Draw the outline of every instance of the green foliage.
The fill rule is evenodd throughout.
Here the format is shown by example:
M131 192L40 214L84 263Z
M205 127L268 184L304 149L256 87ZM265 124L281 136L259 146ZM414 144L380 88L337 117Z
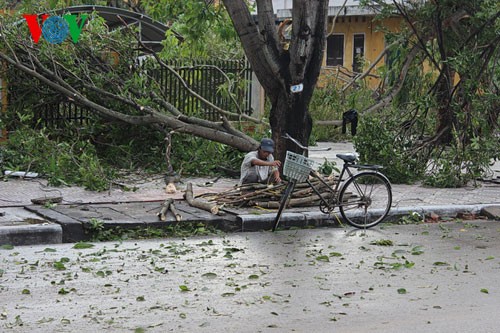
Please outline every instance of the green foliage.
M325 160L322 165L318 168L318 172L325 176L329 176L335 171L336 173L340 173L340 171L338 167L336 166L336 162L334 161L328 161L325 157Z
M111 172L105 168L97 157L94 146L85 140L61 141L50 137L46 131L23 127L11 133L3 149L4 160L3 167L10 170L33 171L41 174L48 179L50 185L63 185L76 184L81 185L90 190L102 191L109 187L109 180L112 176Z
M120 241L130 239L148 239L155 238L178 237L184 237L220 234L221 231L206 223L185 223L171 224L162 228L158 227L135 228L131 229L124 229L119 227L107 228L104 226L104 222L92 218L89 222L88 231L92 241Z
M11 133L2 150L4 169L36 172L47 178L51 186L79 184L90 190L102 191L109 188L109 184L116 176L116 169L133 170L144 170L148 172L168 172L165 157L166 144L161 133L156 131L146 132L139 127L114 125L106 127L107 132L101 127L102 132L98 135L89 135L88 139L55 136L49 129L39 130L23 127ZM244 153L222 144L188 135L174 134L172 140L171 160L175 171L183 176L212 176L220 174L219 166L238 171Z
M455 140L456 145L452 145L443 150L436 158L431 161L428 170L424 179L424 184L431 186L449 188L460 187L465 185L469 182L481 177L489 167L492 157L499 153L500 141L498 138L474 137L471 143L464 146L461 145L459 140Z
M328 120L341 120L343 112L345 112L344 107L342 104L341 98L338 92L338 88L329 85L325 87L316 87L314 91L312 99L309 105L309 111L313 121L313 128L310 140L313 141L322 141L337 140L341 138L339 127L320 125L315 125L315 121Z
M197 137L185 135L175 135L173 139L174 142L172 154L172 160L174 168L178 173L185 175L213 175L217 173L217 168L222 166L234 170L239 170L241 162L244 156L244 153L225 145Z
M113 123L92 114L89 120L78 129L69 124L56 128L51 127L32 131L28 127L37 126L38 113L47 105L55 105L67 100L46 85L12 68L8 68L9 104L8 119L1 118L1 125L7 127L12 131L3 153L3 168L37 172L48 178L52 185L79 184L94 190L106 190L114 174L113 168L133 170L142 169L153 172L165 172L167 167L165 160L165 133L170 129ZM149 72L142 71L136 61L138 54L133 33L127 29L120 29L110 32L102 17L95 15L87 23L77 44L67 41L55 46L42 39L31 51L43 63L53 68L50 59L56 59L62 70L66 86L78 89L85 83L97 89L85 89L85 97L102 105L110 110L116 110L128 116L144 115L143 109L139 109L134 106L151 107L162 112L168 113L149 93L163 98L164 93ZM165 43L172 43L172 47L165 48L164 58L179 58L220 56L226 58L241 58L241 47L224 7L212 6L200 1L143 1L141 6L154 17L164 22L173 20L176 29L183 34L182 43L171 29ZM221 144L183 134L173 133L171 160L176 171L185 175L214 175L216 167L223 166L233 169L239 169L243 153ZM22 47L22 43L15 43L20 35L29 40L29 32L26 24L16 25L13 30L5 18L0 43L0 49L8 49L3 42L8 41L10 45ZM37 3L28 0L18 8L21 12L42 12L48 9L65 7L64 1L45 1ZM225 98L237 94L234 88L246 83L235 75L218 88ZM198 115L202 112L200 107L181 111L189 115ZM105 97L97 88L120 97L115 99ZM18 14L8 19L14 21L19 20ZM128 97L133 103L120 102ZM48 110L57 117L58 110ZM71 1L76 5L80 1Z
M167 37L164 42L165 47L161 54L164 59L216 58L227 59L241 59L243 56L243 51L239 40L224 6L220 5L214 5L207 2L194 0L181 1L173 0L145 0L141 2L145 12L160 22L171 22L171 30L167 33ZM179 33L182 37L182 41L178 37Z
M324 86L319 86L315 88L311 102L309 106L309 111L313 120L313 127L310 142L321 141L326 141L351 139L351 133L341 134L341 127L337 127L328 125L314 125L314 122L324 120L328 121L335 120L342 120L342 114L350 109L362 110L373 102L372 91L363 85L352 88L343 93L340 92L339 86L335 84L335 78L326 75L324 79L326 83Z
M413 157L409 148L411 148L411 143L407 138L399 136L400 125L397 120L387 116L366 115L360 119L358 134L354 138L354 143L356 150L359 154L361 164L379 164L384 166L384 174L394 183L410 183L420 178L425 168L425 164Z
M488 170L491 159L498 158L499 148L498 130L500 126L498 110L500 103L499 84L500 73L498 62L500 51L497 32L499 25L498 15L500 7L498 1L486 0L472 1L459 0L436 3L427 1L400 12L406 22L412 22L412 29L406 27L395 33L386 35L388 41L401 40L388 56L389 61L382 71L387 89L397 83L403 63L414 42L418 42L420 47L425 49L413 61L403 83L403 87L392 101L392 106L385 109L377 116L384 124L365 123L360 130L361 134L355 141L362 151L362 158L369 160L381 159L394 164L388 167L394 181L406 181L420 177L428 185L440 187L458 187L480 177ZM394 14L394 7L382 5L382 17ZM376 127L371 132L367 125ZM387 159L392 153L394 161Z
M136 126L115 124L110 126L101 127L99 134L94 136L94 143L99 156L109 165L115 168L130 170L142 169L151 172L167 172L166 153L167 145L164 133L157 131L147 131L141 126ZM243 157L243 153L226 145L190 135L174 133L171 137L172 141L171 154L171 162L175 171L182 176L211 176L217 174L217 167L222 166L231 169L239 169L240 164Z
M410 214L403 216L397 221L397 224L407 225L408 224L416 224L424 222L424 216L417 212L410 212ZM413 251L416 252L418 251Z

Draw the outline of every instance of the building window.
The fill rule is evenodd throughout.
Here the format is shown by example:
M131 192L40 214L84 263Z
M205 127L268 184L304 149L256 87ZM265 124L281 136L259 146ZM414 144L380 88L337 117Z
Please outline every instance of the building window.
M359 73L363 71L364 56L365 42L365 35L363 34L354 34L353 39L353 71Z
M327 37L327 53L326 66L344 66L344 35L340 34L335 34Z

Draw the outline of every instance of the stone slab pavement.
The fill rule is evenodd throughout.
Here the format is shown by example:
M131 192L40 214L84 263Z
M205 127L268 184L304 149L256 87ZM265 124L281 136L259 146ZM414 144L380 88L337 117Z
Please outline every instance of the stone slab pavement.
M66 236L62 226L54 221L67 220L68 229L82 223L78 219L82 212L97 211L97 217L110 219L110 223L142 223L146 225L154 222L144 216L156 218L156 213L162 201L168 198L181 200L188 181L193 183L195 195L206 193L217 193L230 189L237 183L237 179L221 178L217 179L197 178L188 178L177 184L177 191L173 194L166 194L163 176L149 176L136 174L120 181L120 184L113 184L108 191L98 192L88 191L80 187L54 187L47 185L46 181L40 178L31 179L9 178L0 181L0 243L37 244L79 240ZM476 185L453 189L442 189L426 187L419 184L407 185L393 184L393 206L390 214L394 218L414 212L422 214L434 213L443 216L456 216L458 212L478 214L486 208L491 219L500 216L496 207L500 207L500 183L488 181L479 181ZM266 229L274 218L276 211L241 210L214 222L223 223L228 219L236 223L236 229L241 231ZM314 225L329 224L335 223L335 218L321 213L314 207L297 210L285 210L282 220L286 223L303 222ZM331 147L331 151L311 151L310 157L320 163L325 159L336 160L335 153L353 152L351 143L319 143L318 148ZM50 209L32 204L31 199L62 196L63 200L56 210L47 213ZM500 162L492 166L491 180L500 179ZM123 212L137 210L133 218ZM110 217L105 215L103 211L114 211L114 215ZM92 215L82 216L88 220ZM73 212L69 212L72 206ZM86 207L86 211L81 208Z

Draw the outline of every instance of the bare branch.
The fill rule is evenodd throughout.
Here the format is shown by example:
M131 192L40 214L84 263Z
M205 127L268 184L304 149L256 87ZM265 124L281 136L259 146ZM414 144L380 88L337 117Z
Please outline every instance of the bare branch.
M390 92L385 95L380 101L373 105L362 111L361 114L374 112L388 105L401 90L403 86L406 76L413 62L413 61L421 50L418 46L414 46L410 51L406 57L405 61L400 74L398 82L392 87Z
M344 1L342 5L339 9L335 16L333 17L332 24L329 31L327 33L327 37L331 36L334 32L335 24L337 19L341 12L345 7L348 0L344 0Z
M385 48L379 55L372 63L364 73L360 75L355 77L350 83L343 87L342 92L344 92L353 84L357 81L361 80L367 76L369 75L372 70L383 58L389 51L391 49L402 41L401 40L400 38L392 43L385 47Z
M174 68L163 61L152 49L148 47L135 35L134 36L140 45L156 60L158 64L172 73L179 81L188 92L194 97L213 108L217 112L222 116L243 118L246 120L261 124L263 123L262 120L252 117L242 113L236 113L230 112L219 107L208 100L194 91L178 73ZM128 28L128 24L119 17L124 25Z

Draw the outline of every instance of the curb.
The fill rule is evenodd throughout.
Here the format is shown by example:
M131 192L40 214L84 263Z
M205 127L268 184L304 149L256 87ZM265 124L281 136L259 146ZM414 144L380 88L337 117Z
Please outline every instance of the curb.
M433 213L443 217L451 217L453 218L462 213L482 214L485 209L495 207L498 209L499 205L489 204L480 204L478 205L450 205L428 206L414 206L391 208L389 213L384 222L393 222L414 212L424 215ZM285 211L280 220L281 227L309 227L332 226L340 226L340 221L345 222L340 214L335 211L330 215L319 212L289 213ZM271 213L257 215L247 214L242 214L237 216L237 220L241 225L241 231L248 231L269 230L273 225L276 214Z
M62 227L58 224L54 223L44 223L44 224L10 226L3 226L0 230L0 245L7 244L19 246L20 245L30 245L51 244L62 243L63 235Z
M83 224L81 222L59 213L47 209L42 212L38 211L32 207L23 207L27 210L42 216L52 222L33 224L8 225L0 227L0 244L23 245L52 244L66 242L75 242L89 237L85 233ZM416 211L423 216L433 213L441 217L449 217L453 218L460 214L468 214L483 215L493 219L500 219L500 204L479 204L475 205L448 205L396 207L391 209L385 222L393 222ZM319 211L305 212L285 212L281 216L280 226L286 228L295 227L299 228L316 227L334 227L347 226L339 213L335 211L331 215L324 214ZM223 220L215 219L210 221L206 221L227 232L241 232L270 230L273 225L276 213L267 213L263 214L238 214L231 219ZM121 221L115 220L112 225L120 225ZM147 226L150 224L142 223L141 225Z
M490 204L479 204L475 205L448 205L426 206L416 206L402 207L392 208L386 221L394 221L402 217L410 214L415 212L420 214L425 215L433 213L439 216L450 217L456 217L460 214L467 213L479 215L480 214L482 215L484 210L491 207L499 207L498 205Z

